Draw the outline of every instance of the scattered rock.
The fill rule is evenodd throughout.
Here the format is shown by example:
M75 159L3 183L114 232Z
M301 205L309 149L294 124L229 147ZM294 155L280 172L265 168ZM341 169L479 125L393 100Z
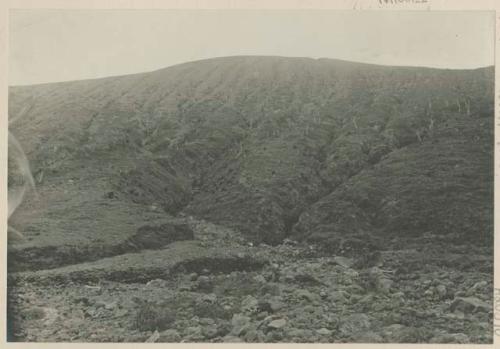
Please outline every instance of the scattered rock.
M107 310L112 310L116 308L117 306L117 302L115 301L107 303L106 303L104 307Z
M307 306L303 306L300 311L305 314L314 314L316 312L317 308L316 306L312 305L305 305Z
M281 297L273 297L271 298L270 298L268 302L269 302L270 308L272 312L276 312L284 308L285 304L282 302Z
M102 300L97 300L94 304L95 308L99 309L100 308L104 308L104 307L106 304L106 302Z
M88 315L88 317L95 318L99 317L101 313L96 309L94 308L88 308L90 309L86 309L85 313L87 318Z
M288 283L294 282L295 280L295 274L291 271L286 271L285 273L280 276L280 281Z
M222 341L226 343L236 343L245 342L242 339L236 336L230 335L229 335L222 338Z
M348 268L344 271L344 275L347 279L345 280L349 282L347 283L352 283L353 280L352 279L359 277L359 273L356 270Z
M258 311L259 307L259 301L255 298L253 296L249 295L242 301L241 308L242 312L252 313L256 313Z
M102 300L99 300L95 302L96 309L103 308L107 310L112 310L116 308L117 306L117 302L115 301L110 302Z
M215 304L217 300L217 295L213 293L209 293L211 294L204 294L201 298L202 301L205 302L212 304Z
M202 332L204 337L210 339L217 337L219 330L215 324L213 324L203 327Z
M74 301L76 304L80 303L84 306L88 307L91 303L88 297L78 297L74 299Z
M249 328L251 319L247 316L240 314L234 314L232 319L231 322L232 326L231 335L239 336L245 333L248 328Z
M372 331L367 331L369 332L359 332L352 337L353 342L370 344L371 343L378 343L383 342L383 338L378 334Z
M436 291L440 298L442 299L446 297L448 293L447 290L446 286L445 286L441 284L436 287Z
M141 331L145 331L149 330L153 331L157 329L160 330L165 330L174 322L176 318L176 314L170 307L151 302L146 302L141 305L137 312L134 320L134 324L135 328Z
M263 284L267 282L266 278L262 275L258 274L260 275L256 275L253 279L255 281L259 283L262 283Z
M285 327L287 323L286 319L281 318L272 321L266 326L271 329L279 329Z
M349 258L341 256L337 256L333 259L335 263L345 268L351 268L354 264L354 259Z
M160 337L158 341L161 342L169 342L173 343L180 342L181 340L181 336L177 330L173 329L169 329L160 333Z
M24 322L37 329L36 333L28 327L22 338L34 341L49 338L56 340L66 337L74 341L89 339L96 341L112 341L123 338L152 342L247 342L251 343L272 342L314 342L411 343L420 342L447 343L484 343L491 339L491 306L485 300L491 283L455 282L455 278L434 267L415 278L411 275L385 273L377 268L360 269L361 277L355 281L356 270L331 263L332 257L319 255L305 261L299 261L276 257L279 262L274 281L266 281L264 274L236 271L226 274L213 271L208 275L201 275L201 266L182 270L177 284L153 277L145 286L139 283L124 284L103 280L98 294L80 285L73 285L79 291L67 299L69 304L58 307L61 314L52 328L58 327L58 333L44 325L44 329L38 329L48 317L45 308L32 306L41 303L36 291L32 296L19 299L24 309L39 308L40 316L35 309L22 314L35 320ZM364 278L370 271L376 276L375 281L388 280L388 285L377 286L377 291L386 288L390 293L378 293L364 286ZM459 289L476 290L474 297L457 297L452 301L443 301ZM134 304L133 297L124 298L120 293L124 288L144 297L143 303ZM139 327L127 329L126 324L132 324L136 310L142 313L136 322L145 322ZM285 284L279 281L286 273L295 281ZM384 269L394 268L394 260L388 257ZM88 329L88 323L98 323L107 333L98 332L98 325ZM185 284L191 286L191 292L180 292ZM113 321L124 327L122 331L112 327ZM420 280L426 280L426 287L421 287ZM320 280L327 285L322 285L310 280ZM73 333L72 328L85 329ZM302 277L309 272L311 278ZM351 284L344 281L351 277ZM398 282L392 286L392 278ZM189 273L194 269L199 273ZM299 283L309 283L306 287Z
M282 243L284 245L288 245L295 246L299 243L297 241L287 238L285 238Z
M431 286L432 282L432 280L430 279L426 279L422 281L421 280L421 284L423 287L427 287Z
M283 334L280 332L282 331L271 331L267 333L265 340L267 342L280 342L283 338Z
M344 291L334 291L329 294L329 298L336 303L338 303L340 304L348 302L347 296L348 296L348 294L346 295Z
M423 294L424 296L428 298L432 298L434 294L433 288L430 288L426 290Z
M215 324L215 321L213 319L209 318L202 318L198 320L201 325L211 325Z
M430 343L437 344L449 344L453 343L462 344L470 343L469 337L466 335L462 333L446 334L448 333L442 333L437 335L430 339Z
M202 275L198 277L196 282L197 284L197 288L198 290L208 292L212 291L214 286L212 281L210 277L205 275Z
M371 267L368 274L369 281L375 288L378 291L385 294L389 293L391 288L392 288L393 282L386 274L383 270L377 267Z
M358 294L351 294L350 299L349 297L349 302L352 304L358 304L361 300L363 297L362 295Z
M310 291L302 289L300 289L295 292L296 297L300 299L305 299L311 302L313 302L318 299L318 297L310 292Z
M149 337L148 338L145 342L148 343L153 343L157 342L160 337L160 334L156 329L153 334Z
M281 289L278 283L267 283L260 288L259 293L263 295L267 295L266 294L273 296L279 296L281 293Z
M408 339L410 339L409 336L409 332L411 329L401 324L393 324L391 325L386 327L382 330L382 334L386 340L387 342L394 343L408 343L412 341Z
M264 319L269 315L268 312L264 311L259 313L256 316L257 320L262 320Z
M149 287L166 287L167 283L165 280L161 279L153 279L146 283L146 286Z
M316 334L317 332L318 334L323 336L327 336L331 335L332 331L325 328L321 328L321 329L316 330Z
M95 291L101 291L101 287L100 286L88 285L84 285L84 288Z
M246 342L263 342L265 338L265 337L262 332L259 331L253 328L250 328L244 336L245 343Z
M342 320L340 326L339 330L344 336L348 336L359 333L363 332L367 332L370 328L371 325L369 317L365 314L356 313L358 314L353 314L348 316Z
M292 339L299 339L306 338L308 334L306 330L302 329L293 328L288 331L287 332L287 337L291 338Z
M130 312L126 309L119 309L115 312L114 316L117 317L122 317L128 314Z
M391 279L383 277L378 279L378 282L376 286L377 290L385 294L389 293L392 287L394 282Z
M465 292L467 296L471 296L478 293L480 291L484 290L488 285L489 284L485 281L481 281L476 283Z
M405 295L403 292L396 292L391 295L391 297L392 299L397 300L403 300Z
M201 326L191 326L186 328L184 332L185 338L185 340L190 341L197 341L201 340L205 338Z
M485 302L478 299L474 297L459 297L454 299L450 307L450 311L454 312L455 311L460 311L464 313L464 314L468 313L483 312L487 313L492 310L492 306Z

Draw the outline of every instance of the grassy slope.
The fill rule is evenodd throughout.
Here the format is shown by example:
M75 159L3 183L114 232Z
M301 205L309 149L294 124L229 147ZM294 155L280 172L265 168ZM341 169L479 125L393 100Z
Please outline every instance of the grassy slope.
M435 233L457 231L466 234L487 233L491 222L491 198L492 176L489 170L492 148L493 69L489 68L469 71L385 67L331 60L275 57L230 57L183 64L155 72L122 77L25 87L13 87L10 91L10 115L15 118L25 106L29 106L23 117L12 125L12 130L26 149L37 178L43 176L39 188L43 201L30 200L14 217L13 224L26 233L28 240L13 244L19 248L43 245L88 244L125 240L144 222L167 214L174 215L181 211L240 230L253 240L274 243L291 233L300 238L314 234L317 226L334 224L332 229L318 229L329 234L392 231L417 233L429 230L425 218L431 199L436 218ZM362 215L353 226L348 219L354 214ZM393 199L399 202L389 208L382 206ZM454 227L442 228L453 217ZM443 159L448 154L454 157L454 161ZM421 201L412 200L420 192ZM414 176L416 168L423 174Z

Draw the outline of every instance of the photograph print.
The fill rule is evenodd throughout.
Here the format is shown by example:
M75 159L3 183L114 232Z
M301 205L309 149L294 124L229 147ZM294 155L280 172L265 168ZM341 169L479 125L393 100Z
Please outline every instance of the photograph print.
M493 340L493 235L494 57L495 13L486 11L417 11L253 10L249 9L185 10L10 9L9 14L8 110L7 335L8 342L285 343L386 343L491 344Z

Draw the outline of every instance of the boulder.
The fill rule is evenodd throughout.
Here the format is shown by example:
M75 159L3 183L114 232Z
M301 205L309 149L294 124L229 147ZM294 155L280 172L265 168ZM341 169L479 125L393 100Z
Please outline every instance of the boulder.
M392 343L415 343L415 338L416 329L411 327L406 326L401 324L393 324L382 329L382 334L386 341Z
M186 328L184 332L185 338L188 341L199 341L204 339L205 338L202 327L200 326L191 326Z
M258 311L259 305L259 301L255 298L253 296L249 295L242 301L241 306L241 310L242 312L251 313L255 313Z
M230 333L230 334L234 336L238 336L243 335L247 331L250 326L250 321L251 321L250 317L240 314L234 314L232 320L231 319L232 329Z
M149 343L154 343L158 341L160 337L160 334L156 329L151 336L144 342Z
M367 332L371 327L371 323L369 317L365 314L358 313L347 316L341 323L339 329L343 336L349 336L356 335L363 332Z
M446 297L448 293L446 286L445 286L441 284L436 287L436 292L439 296L442 299Z
M316 329L316 333L317 333L322 336L330 336L332 332L332 331L325 328L321 328L317 330Z
M307 290L300 289L295 292L295 296L299 299L304 299L310 302L314 302L314 301L318 300L318 296L314 294Z
M287 323L286 319L280 318L281 319L272 320L267 326L268 328L273 329L280 329L284 327Z
M458 297L453 300L450 306L450 311L454 312L455 311L460 311L464 313L464 314L468 313L483 312L487 313L492 311L492 306L489 304L477 298L473 297Z
M224 337L223 336L222 341L225 343L238 343L245 342L242 339L236 336L230 335L228 335Z
M177 330L173 329L168 329L160 333L160 337L158 340L158 342L171 342L173 343L182 341L181 340L181 336Z
M379 334L372 331L367 331L369 332L359 332L352 336L352 340L353 342L362 343L378 343L383 342L383 339Z
M334 262L339 265L345 268L351 268L354 264L355 263L354 259L341 256L338 256L334 257Z
M205 275L202 275L197 278L196 285L197 289L201 291L208 292L212 291L212 290L214 286L212 281L210 277Z

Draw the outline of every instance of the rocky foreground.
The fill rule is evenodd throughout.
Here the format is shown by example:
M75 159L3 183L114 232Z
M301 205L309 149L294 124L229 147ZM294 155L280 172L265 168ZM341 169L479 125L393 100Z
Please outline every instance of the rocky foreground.
M172 242L159 249L137 246L138 250L89 262L42 270L11 273L9 281L11 341L60 342L305 342L492 343L492 280L493 259L488 249L457 244L453 236L433 236L428 234L412 239L394 239L380 248L354 241L346 241L338 255L322 251L320 247L286 240L280 246L254 245L233 231L190 217L175 225L193 233L190 239Z

